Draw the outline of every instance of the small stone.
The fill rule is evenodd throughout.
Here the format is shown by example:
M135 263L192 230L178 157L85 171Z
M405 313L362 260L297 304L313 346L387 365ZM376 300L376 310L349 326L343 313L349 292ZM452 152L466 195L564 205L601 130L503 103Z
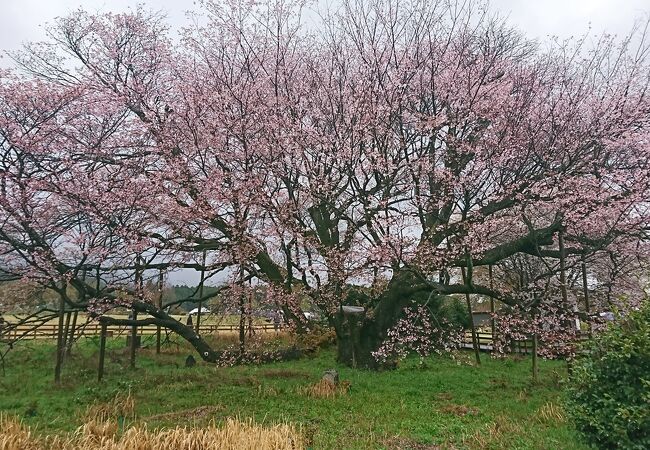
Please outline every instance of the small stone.
M325 371L322 377L322 379L327 381L335 385L339 385L339 376L338 372L334 369L330 369Z
M193 367L196 365L196 361L194 357L192 355L188 355L185 362L185 367Z

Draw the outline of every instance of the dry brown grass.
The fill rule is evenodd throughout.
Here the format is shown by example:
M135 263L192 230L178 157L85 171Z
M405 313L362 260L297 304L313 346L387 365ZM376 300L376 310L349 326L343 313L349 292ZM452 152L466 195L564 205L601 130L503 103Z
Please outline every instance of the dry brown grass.
M24 427L19 421L11 417L0 415L0 450L38 450L41 448L29 429Z
M192 421L192 423L207 419L215 415L214 414L223 409L223 406L219 405L212 405L210 406L201 406L199 407L152 415L140 419L141 422L154 421Z
M0 450L218 450L254 450L274 450L305 449L307 444L302 435L290 424L281 424L269 426L262 426L249 421L229 419L221 426L217 426L213 423L203 428L180 427L158 430L148 430L145 426L129 427L122 434L118 434L117 422L111 421L88 421L75 432L69 435L43 438L37 437L30 429L14 418L4 416L0 418Z
M440 409L441 413L450 414L461 417L468 415L472 416L479 414L479 410L477 408L469 407L465 405L460 405L451 403L443 406Z
M463 439L463 443L469 448L478 450L496 448L503 448L504 441L508 442L508 437L517 434L522 434L524 430L519 424L515 423L507 417L503 416L498 416L495 421L487 424L484 428L480 429L473 433L468 435Z
M346 381L341 381L338 385L326 379L321 379L320 381L312 385L299 388L298 392L301 394L316 398L330 398L347 394L350 387L350 382Z
M564 423L566 419L564 412L561 406L553 402L548 402L545 404L536 411L536 417L539 422L545 424L551 424Z
M90 405L81 418L83 422L94 421L98 421L105 422L112 419L133 419L135 416L135 403L130 391L125 394L118 394L111 400L107 402L97 402Z

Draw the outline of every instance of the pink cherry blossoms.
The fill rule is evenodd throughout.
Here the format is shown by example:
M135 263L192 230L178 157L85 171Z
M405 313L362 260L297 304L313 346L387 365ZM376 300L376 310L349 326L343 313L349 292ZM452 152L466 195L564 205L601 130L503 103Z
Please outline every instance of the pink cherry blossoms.
M272 300L299 331L305 329L302 307L316 307L337 334L341 361L362 355L366 366L411 349L423 355L456 342L435 311L429 317L412 302L417 294L482 296L516 308L528 284L555 293L535 329L540 335L562 323L561 315L576 311L581 285L580 261L586 260L593 308L605 309L625 296L642 302L650 220L650 115L648 47L642 27L621 42L610 36L539 47L499 18L483 14L480 3L430 0L396 6L392 0L342 3L340 9L305 25L303 2L239 3L203 1L192 25L174 39L163 17L142 8L122 14L91 14L81 10L54 23L47 42L29 45L16 56L17 69L0 74L0 269L17 278L25 277L60 294L71 308L102 313L127 303L178 333L184 327L133 288L134 273L152 279L161 270L194 269L233 286L248 282L266 287ZM364 305L359 342L347 333L341 305ZM515 258L532 257L539 267L525 282L512 283ZM483 274L492 265L501 274L491 284Z

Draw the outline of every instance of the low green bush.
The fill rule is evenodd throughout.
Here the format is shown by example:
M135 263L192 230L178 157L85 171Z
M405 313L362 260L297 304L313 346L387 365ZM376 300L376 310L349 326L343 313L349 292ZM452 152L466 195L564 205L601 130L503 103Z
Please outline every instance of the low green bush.
M591 445L603 449L650 449L650 304L646 303L642 309L632 313L618 322L609 326L607 330L598 335L585 346L582 353L575 362L567 387L566 408L577 429Z

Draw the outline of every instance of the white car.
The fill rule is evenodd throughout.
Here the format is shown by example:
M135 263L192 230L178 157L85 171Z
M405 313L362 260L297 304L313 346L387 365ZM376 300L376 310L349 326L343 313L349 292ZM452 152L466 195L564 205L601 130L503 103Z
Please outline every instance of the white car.
M200 311L202 315L205 314L209 314L212 312L207 308L203 307L202 306ZM199 312L199 308L194 308L187 314L190 315L197 315Z

